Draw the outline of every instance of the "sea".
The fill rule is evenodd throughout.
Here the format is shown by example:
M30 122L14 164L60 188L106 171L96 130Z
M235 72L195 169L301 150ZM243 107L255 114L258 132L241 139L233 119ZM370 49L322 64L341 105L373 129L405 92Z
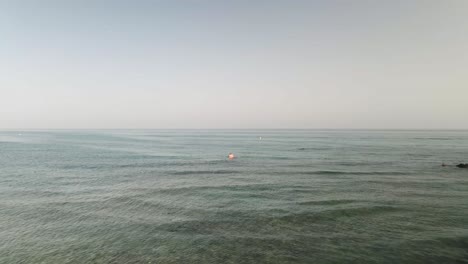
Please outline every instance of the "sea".
M382 130L35 130L15 131L0 131L0 264L23 263L168 263L468 263L468 170L452 166L468 161L468 131ZM232 161L226 157L230 152L237 156Z

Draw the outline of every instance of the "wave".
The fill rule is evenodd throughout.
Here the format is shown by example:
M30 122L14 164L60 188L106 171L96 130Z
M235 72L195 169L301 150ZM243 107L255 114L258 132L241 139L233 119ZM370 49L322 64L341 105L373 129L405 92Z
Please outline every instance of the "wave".
M298 151L306 151L313 150L318 151L325 150L329 150L332 148L328 147L300 147L302 148L297 148Z
M411 138L414 140L438 140L445 141L460 140L464 140L464 138L457 138L453 137L449 138L437 137L429 137L427 138L421 137L417 138Z
M365 217L372 215L396 212L403 211L404 209L393 206L374 205L376 206L370 206L349 208L345 208L325 210L317 212L308 212L296 214L293 214L282 217L282 219L287 221L295 222L306 221L304 222L327 220L331 219L335 220L342 217L356 217L360 218Z
M371 162L357 161L355 162L334 162L333 165L346 166L352 167L359 166L380 165L379 166L385 165L389 165L394 163L389 161Z
M315 201L317 200L309 201L299 202L296 204L303 205L334 205L349 204L353 203L358 202L358 200L344 199L341 199L337 200L323 200Z
M247 234L269 233L274 230L282 229L285 232L291 232L303 235L304 229L313 228L312 224L319 224L339 221L344 218L368 218L377 215L399 213L405 209L392 206L375 205L377 206L370 206L350 208L331 209L313 212L291 213L283 210L279 213L275 211L267 210L260 211L254 210L247 211L235 210L226 210L218 212L208 211L205 212L206 218L200 219L174 222L160 225L159 228L170 232L191 233L205 234L222 232L223 233L231 233L236 235Z
M233 170L199 170L201 171L195 170L189 170L185 171L175 171L170 173L170 174L175 175L191 175L210 174L233 174L238 173L241 171Z
M82 164L78 165L63 165L58 168L67 170L80 169L97 169L110 167L110 165L107 166L103 165L93 165L85 164Z
M310 175L308 174L317 175L406 175L409 173L390 171L385 172L383 171L379 171L367 172L361 171L363 172L357 171L350 172L342 171L334 171L324 170L322 171L315 171L299 173L300 174L305 174Z
M59 166L60 169L72 170L77 169L85 169L83 170L92 169L111 169L115 168L119 169L132 168L149 168L172 167L194 166L207 165L217 165L226 162L225 160L220 160L198 161L186 161L174 160L170 161L166 160L165 161L153 162L146 162L124 163L116 163L110 164L106 163L98 164L91 164L87 163L79 164L67 164Z
M330 166L337 166L354 167L375 166L386 166L394 164L394 162L390 161L374 161L370 162L364 161L331 161L326 163L321 163L323 164L327 164ZM310 168L314 166L315 164L311 162L307 163L308 162L301 162L303 163L289 164L283 165L280 167L295 168L299 168L297 167L306 168Z
M317 171L294 171L272 172L268 171L264 172L259 172L256 174L273 175L407 175L412 174L407 172L389 171L345 171L323 170L319 170Z
M165 193L166 194L172 194L176 195L181 194L189 194L192 192L205 192L210 193L218 191L240 191L244 192L276 190L282 187L286 187L282 185L272 184L233 184L231 185L199 185L182 187L160 188L152 189L154 188L147 188L129 189L129 191L137 191L149 196ZM291 186L286 186L287 187Z
M118 164L86 164L68 165L64 165L59 167L62 169L70 170L77 169L91 170L98 169L110 169L114 168L115 169L136 168L155 168L164 166L165 167L169 166L188 165L187 163L171 163L169 164L161 162L162 163L140 163Z

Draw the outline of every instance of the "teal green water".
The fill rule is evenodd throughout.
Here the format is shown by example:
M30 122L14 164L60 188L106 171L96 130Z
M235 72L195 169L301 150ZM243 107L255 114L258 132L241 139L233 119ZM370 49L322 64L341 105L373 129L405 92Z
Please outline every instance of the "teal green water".
M468 161L468 131L381 131L259 130L205 131L175 130L117 130L109 131L0 131L0 263L468 263L468 169L439 166L443 162L454 164ZM225 158L230 151L239 157L231 162Z

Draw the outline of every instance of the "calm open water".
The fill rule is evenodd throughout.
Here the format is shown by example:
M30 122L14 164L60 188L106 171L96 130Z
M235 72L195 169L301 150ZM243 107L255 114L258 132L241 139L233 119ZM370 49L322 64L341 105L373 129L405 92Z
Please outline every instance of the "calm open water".
M206 131L174 130L117 130L109 131L0 131L0 263L409 263L468 263L468 169L439 166L443 162L454 164L468 161L468 131L338 131L210 130ZM238 155L238 159L230 161L225 158L230 151Z

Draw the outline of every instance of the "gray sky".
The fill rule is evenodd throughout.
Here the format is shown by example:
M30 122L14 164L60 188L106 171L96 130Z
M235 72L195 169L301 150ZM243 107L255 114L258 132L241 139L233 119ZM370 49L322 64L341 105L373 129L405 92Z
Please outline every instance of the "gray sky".
M25 128L345 128L389 128L468 129L468 0L378 1L280 1L270 0L196 1L156 1L44 0L40 1L0 0L0 129Z

